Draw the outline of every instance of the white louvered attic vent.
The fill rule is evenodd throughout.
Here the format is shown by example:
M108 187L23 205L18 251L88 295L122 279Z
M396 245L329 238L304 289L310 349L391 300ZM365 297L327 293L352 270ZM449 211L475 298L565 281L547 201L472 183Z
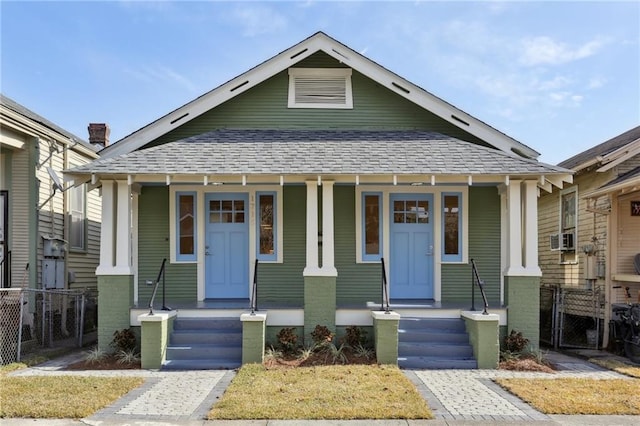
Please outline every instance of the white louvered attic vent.
M312 69L306 68L289 68L289 87L288 108L322 108L349 109L353 108L352 92L351 85L351 68L343 68L332 69L324 68Z

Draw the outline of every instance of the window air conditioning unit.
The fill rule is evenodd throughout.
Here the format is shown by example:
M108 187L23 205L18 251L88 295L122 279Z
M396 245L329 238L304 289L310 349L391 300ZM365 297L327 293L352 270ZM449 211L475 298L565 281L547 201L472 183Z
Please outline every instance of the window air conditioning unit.
M575 249L574 242L574 232L569 232L567 233L562 233L550 235L550 246L552 251L566 251Z

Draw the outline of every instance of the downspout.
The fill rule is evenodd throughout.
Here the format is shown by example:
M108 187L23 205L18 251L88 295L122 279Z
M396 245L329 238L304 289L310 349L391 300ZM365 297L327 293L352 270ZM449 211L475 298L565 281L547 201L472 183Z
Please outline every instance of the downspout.
M34 230L29 239L29 288L38 288L38 283L37 279L39 267L37 263L38 238L39 232L39 195L40 183L37 177L40 149L39 150L40 139L35 136L33 144L30 144L29 155L29 161L32 166L32 170L29 174L29 205L34 207L34 214L29 215L29 229Z

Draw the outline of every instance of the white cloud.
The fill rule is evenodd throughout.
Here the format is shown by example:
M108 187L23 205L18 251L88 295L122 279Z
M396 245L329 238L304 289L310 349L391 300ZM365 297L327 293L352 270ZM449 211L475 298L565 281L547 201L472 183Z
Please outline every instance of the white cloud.
M244 27L243 36L250 37L276 32L285 29L287 25L287 21L283 15L277 13L272 9L262 6L257 6L251 7L243 5L234 11L234 15L238 20L240 26Z
M591 78L589 82L588 81L587 89L597 89L604 86L607 82L608 81L604 78L596 77L595 78Z
M134 69L127 67L123 69L123 72L138 80L154 85L160 82L164 84L168 83L174 85L179 86L191 92L198 92L199 88L190 80L185 76L177 72L170 68L163 66L158 66L154 67L146 67L142 69Z
M540 37L525 38L521 42L522 53L520 59L520 63L527 66L546 65L556 65L568 63L594 55L608 42L603 39L596 39L588 42L580 46L573 48L564 43L558 42L547 36L538 36Z

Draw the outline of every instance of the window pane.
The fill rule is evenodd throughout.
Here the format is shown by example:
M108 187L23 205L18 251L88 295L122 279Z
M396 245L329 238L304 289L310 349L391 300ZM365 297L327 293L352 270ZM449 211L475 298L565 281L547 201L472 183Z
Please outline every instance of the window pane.
M85 199L86 189L85 185L81 185L73 188L70 192L70 244L71 248L83 250L85 249L86 204Z
M260 233L259 253L268 255L274 253L274 219L273 215L274 207L274 195L261 195L259 198Z
M244 211L244 201L242 200L235 200L234 203L234 209L237 211Z
M179 234L180 238L179 245L179 253L185 255L195 254L194 240L195 242L194 227L194 211L195 197L192 195L181 195L179 198Z
M562 196L562 226L563 230L575 228L576 199L576 192L570 192Z
M418 223L429 223L429 206L428 201L418 201Z
M365 195L365 218L364 216L365 223L365 254L380 254L380 226L379 222L380 214L379 196L375 195Z
M210 211L220 211L221 205L219 200L211 200L209 203L209 207Z
M215 212L209 214L209 223L220 223L221 221L220 213Z
M221 222L224 223L233 223L233 213L227 212L221 214Z
M236 212L234 216L234 223L244 223L244 221L245 217L244 212Z
M225 211L232 211L233 209L233 201L231 200L223 200L222 203L222 210Z
M404 203L404 201L394 201L394 211L397 212L404 212L405 208Z
M459 255L459 196L444 196L444 219L445 223L444 236L444 250L445 255Z

